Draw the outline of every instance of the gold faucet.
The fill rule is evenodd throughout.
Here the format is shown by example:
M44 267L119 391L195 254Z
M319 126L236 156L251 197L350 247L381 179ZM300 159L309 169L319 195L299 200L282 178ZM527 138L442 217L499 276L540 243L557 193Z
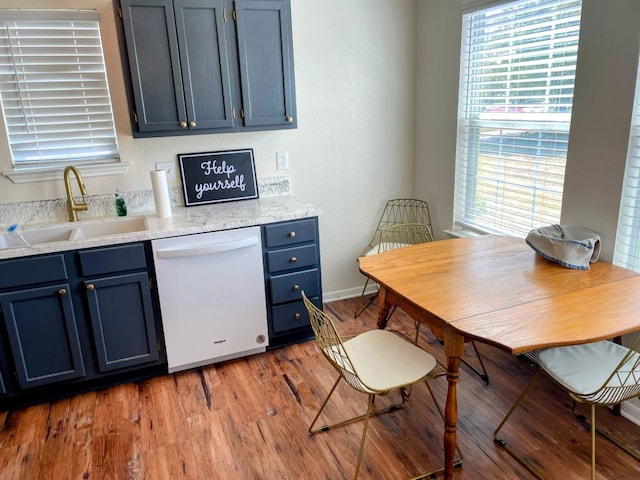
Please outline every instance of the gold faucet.
M69 165L64 169L64 179L67 198L67 204L69 219L69 221L73 222L77 221L77 211L88 211L88 206L83 197L87 194L86 189L79 171L75 166ZM76 203L74 200L72 195L69 175L72 171L75 176L84 200L80 203Z

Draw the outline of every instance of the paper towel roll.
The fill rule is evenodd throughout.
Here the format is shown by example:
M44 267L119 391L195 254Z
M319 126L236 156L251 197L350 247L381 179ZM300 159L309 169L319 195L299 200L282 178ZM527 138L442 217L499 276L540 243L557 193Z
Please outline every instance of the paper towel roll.
M156 170L150 172L154 199L157 216L162 218L166 218L172 215L170 200L165 170Z

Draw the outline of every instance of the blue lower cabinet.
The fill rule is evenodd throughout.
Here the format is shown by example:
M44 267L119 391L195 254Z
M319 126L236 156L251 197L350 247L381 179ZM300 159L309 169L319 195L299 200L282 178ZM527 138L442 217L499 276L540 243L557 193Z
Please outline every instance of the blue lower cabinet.
M303 291L318 307L322 309L322 295L318 227L318 217L302 219L263 225L263 250L269 333L269 349L307 340L313 337L313 333L308 316L301 297Z
M0 305L4 314L4 320L18 383L21 389L30 388L79 378L85 376L85 370L69 284L64 283L38 288L20 290L9 293L0 294Z
M163 338L157 293L153 288L154 272L149 241L89 249L0 261L0 409L14 408L65 396L87 390L166 373L166 356L161 347Z
M84 282L89 310L93 337L96 348L98 367L101 372L144 364L158 360L159 355L148 274L143 272L90 280Z

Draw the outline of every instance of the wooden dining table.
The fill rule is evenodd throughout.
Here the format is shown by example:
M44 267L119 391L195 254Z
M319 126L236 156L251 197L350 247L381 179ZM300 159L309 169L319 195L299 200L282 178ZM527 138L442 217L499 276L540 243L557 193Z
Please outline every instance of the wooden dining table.
M465 341L475 340L484 342L517 354L537 349L604 340L640 330L640 274L602 261L591 264L588 270L569 269L538 256L521 238L487 235L478 237L449 239L405 247L359 259L359 270L378 284L378 328L385 328L390 308L397 305L415 320L427 325L436 336L444 341L448 386L445 413L444 445L445 453L445 479L452 479L457 432L458 409L456 391L459 378L459 367Z

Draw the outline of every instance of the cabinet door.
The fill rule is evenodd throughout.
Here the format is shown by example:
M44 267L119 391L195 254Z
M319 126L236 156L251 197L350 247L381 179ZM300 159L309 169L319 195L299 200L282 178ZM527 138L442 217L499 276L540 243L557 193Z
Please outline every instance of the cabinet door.
M11 351L16 370L18 382L21 388L27 388L54 383L81 377L85 374L75 317L73 311L69 285L61 284L0 294L0 303L4 317Z
M288 0L236 0L235 5L237 20L237 37L243 108L245 126L284 128L295 128L297 123L295 107L294 74L290 5Z
M230 128L234 126L231 99L231 87L226 33L222 0L174 0L177 33L189 129L209 129Z
M121 4L125 37L137 117L137 125L140 132L180 131L187 128L187 118L181 73L173 5L172 0L122 0Z
M135 273L103 278L84 282L86 290L90 316L98 362L98 369L103 372L155 361L159 358L149 282L147 273Z

